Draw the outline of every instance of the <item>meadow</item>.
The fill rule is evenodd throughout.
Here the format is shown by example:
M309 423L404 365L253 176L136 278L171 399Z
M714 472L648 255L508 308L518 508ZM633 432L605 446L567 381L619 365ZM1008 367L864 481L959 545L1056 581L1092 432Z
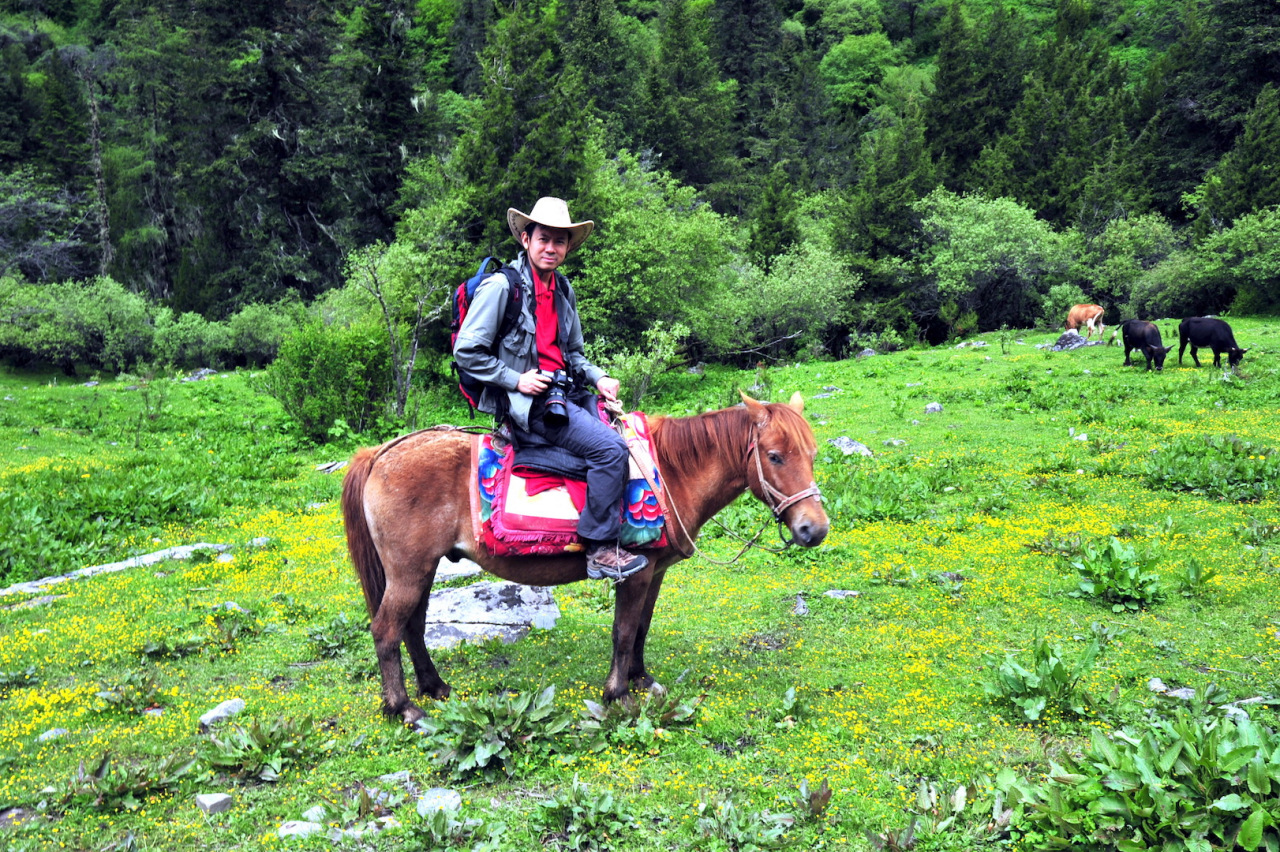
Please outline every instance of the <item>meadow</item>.
M0 601L0 849L726 849L952 849L1053 846L1047 823L1029 820L1028 785L1045 784L1104 735L1243 699L1257 725L1275 726L1270 700L1280 692L1280 432L1280 319L1232 319L1238 341L1250 350L1236 373L1170 358L1162 374L1122 365L1122 349L1097 346L1059 354L1035 348L1057 333L1016 330L983 335L962 345L669 379L646 409L675 416L730 404L739 386L772 401L800 392L819 443L816 471L833 525L821 548L743 555L727 532L708 525L699 555L669 572L649 636L648 665L670 696L605 713L596 707L609 658L612 590L605 580L555 589L561 621L510 646L491 641L434 654L454 697L428 707L436 734L419 733L380 717L378 681L360 592L347 559L337 498L342 478L315 467L348 456L361 440L345 433L321 448L300 440L248 371L191 382L163 376L103 377L94 387L55 373L0 372L0 586L200 540L232 545L226 554L127 570ZM1181 848L1257 848L1241 797L1195 811L1243 819ZM417 788L449 787L462 793L461 810L420 817L399 771ZM461 752L485 736L504 738L502 760L471 767L448 755L449 736ZM727 529L751 535L769 516L749 497L721 513ZM279 827L322 805L325 834L282 839ZM445 390L426 398L427 421L465 422L465 413ZM228 698L244 699L245 711L207 734L198 717ZM210 816L195 805L196 793L232 793L232 809ZM1260 809L1275 809L1267 756L1252 794ZM868 446L873 457L846 456L828 441L845 435ZM1198 692L1193 702L1156 694L1150 680ZM1106 807L1077 826L1097 837ZM1161 321L1166 342L1176 341L1176 323Z

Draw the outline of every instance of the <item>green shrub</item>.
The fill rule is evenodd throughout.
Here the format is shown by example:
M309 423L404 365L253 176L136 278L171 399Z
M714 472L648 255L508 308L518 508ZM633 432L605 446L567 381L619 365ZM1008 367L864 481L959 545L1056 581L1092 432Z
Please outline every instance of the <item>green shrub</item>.
M1047 709L1084 715L1091 704L1091 699L1079 686L1079 682L1092 666L1099 651L1097 641L1090 641L1080 659L1072 666L1068 665L1061 648L1041 637L1033 644L1031 668L1026 668L1011 654L1006 654L1002 660L990 654L984 656L984 662L990 673L983 685L985 693L994 699L1017 707L1028 720L1036 722Z
M1090 743L1079 757L1064 755L1041 781L1021 780L1009 769L1002 770L997 780L1016 808L1015 823L1030 847L1039 849L1108 850L1184 849L1188 850L1280 848L1280 834L1274 814L1275 799L1280 792L1280 737L1274 729L1239 714L1225 713L1224 697L1212 684L1200 692L1191 704L1174 706L1173 712L1139 727L1125 727L1109 735L1097 729L1091 730Z
M6 279L0 287L0 353L20 362L45 361L70 370L79 361L118 372L129 368L149 356L154 336L148 302L140 295L130 292L112 278L100 277L87 281L64 282L42 285L25 285Z
M586 716L578 725L592 751L600 751L612 746L637 746L648 750L665 729L679 725L692 724L698 708L706 696L702 695L692 700L681 699L668 692L657 694L649 693L632 701L602 705L592 701L585 701Z
M282 403L287 414L306 437L319 443L325 442L335 422L341 420L357 433L365 431L386 411L394 395L390 359L385 331L368 322L346 327L327 327L311 321L301 327L285 341L267 373L264 389Z
M1183 436L1156 451L1146 465L1146 479L1149 487L1191 492L1222 500L1253 502L1275 494L1280 486L1280 453L1274 448L1249 442L1232 435Z
M697 845L712 848L751 850L782 848L788 844L787 832L795 822L795 817L789 813L772 813L767 810L757 812L745 810L728 795L714 796L703 792L698 803L696 827L700 835Z
M1157 557L1149 551L1141 551L1111 536L1104 545L1094 542L1086 543L1079 557L1070 562L1079 574L1078 588L1068 594L1074 597L1094 597L1111 604L1114 612L1139 609L1164 599L1158 575L1147 571L1155 562Z
M105 752L93 771L87 771L82 760L71 779L58 791L61 795L61 804L66 808L85 808L95 811L139 810L150 796L169 791L177 787L193 768L195 761L183 755L173 754L155 764L145 763L128 763L112 760L110 752Z
M283 300L270 305L255 303L247 305L226 321L227 332L232 353L249 366L259 367L272 361L285 341L304 321L303 308L298 300Z
M608 789L593 793L589 787L580 782L575 773L571 787L560 791L554 798L540 803L536 821L543 831L549 832L556 841L556 848L579 850L602 850L624 848L619 839L640 827L636 815Z
M438 716L425 719L419 723L426 735L423 745L430 750L434 763L456 780L477 776L490 782L504 775L515 776L520 759L535 760L555 749L558 736L573 725L572 717L554 707L554 685L536 694L498 695L482 697L467 702L451 701L443 705Z
M308 715L299 718L277 717L266 721L256 718L247 726L233 724L211 735L200 751L200 757L211 769L241 780L276 781L291 767L309 764L334 747L334 741L321 742L314 720Z
M369 635L369 627L367 622L361 623L352 622L344 612L340 612L326 626L309 629L308 638L317 656L321 658L334 658L342 655L355 646L364 638Z
M1043 327L1050 329L1059 329L1064 327L1067 316L1071 308L1078 304L1085 304L1091 301L1077 284L1057 284L1050 287L1042 305L1041 318L1040 322Z
M102 685L102 689L95 696L104 701L109 708L136 713L163 703L164 694L154 674L147 671L135 671L126 673L113 683Z
M233 346L230 331L225 324L210 321L195 313L187 312L175 318L172 311L166 307L158 310L155 322L155 335L154 356L159 362L183 368L209 368L218 369L228 366L232 361Z

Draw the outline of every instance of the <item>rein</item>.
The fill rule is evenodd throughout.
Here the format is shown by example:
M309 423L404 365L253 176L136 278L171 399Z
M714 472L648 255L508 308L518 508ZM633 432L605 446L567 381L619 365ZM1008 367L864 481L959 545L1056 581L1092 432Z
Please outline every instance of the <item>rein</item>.
M709 556L697 546L696 539L687 529L677 510L669 492L666 496L666 501L681 530L692 546L692 551L687 552L672 539L672 544L685 559L697 552L709 562L719 565L730 565L736 562L752 547L774 554L782 553L795 543L795 539L784 534L781 516L786 509L798 502L811 496L821 498L821 492L814 481L807 488L788 496L769 483L764 476L758 445L757 427L753 424L747 451L748 455L753 458L765 503L772 511L783 544L782 548L772 548L756 544L768 525L764 524L750 540L746 539L731 530L716 518L712 518L726 533L742 542L743 546L733 558L727 561L718 560Z

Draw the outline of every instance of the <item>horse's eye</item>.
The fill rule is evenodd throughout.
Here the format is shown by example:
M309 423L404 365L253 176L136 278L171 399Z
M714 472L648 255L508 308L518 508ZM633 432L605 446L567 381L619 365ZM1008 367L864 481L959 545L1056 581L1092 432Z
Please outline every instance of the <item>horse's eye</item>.
M769 451L768 454L769 459L772 464L779 465L783 464L784 460L782 455L775 451Z

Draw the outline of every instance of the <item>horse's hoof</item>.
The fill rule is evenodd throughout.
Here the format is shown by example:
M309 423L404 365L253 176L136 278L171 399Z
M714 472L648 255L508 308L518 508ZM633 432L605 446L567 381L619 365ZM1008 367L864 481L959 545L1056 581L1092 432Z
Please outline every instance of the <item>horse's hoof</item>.
M451 685L441 682L438 686L430 690L423 691L424 695L438 701L448 699L451 694Z
M412 727L416 726L418 722L426 717L424 711L415 704L411 702L401 711L401 717L405 725Z

